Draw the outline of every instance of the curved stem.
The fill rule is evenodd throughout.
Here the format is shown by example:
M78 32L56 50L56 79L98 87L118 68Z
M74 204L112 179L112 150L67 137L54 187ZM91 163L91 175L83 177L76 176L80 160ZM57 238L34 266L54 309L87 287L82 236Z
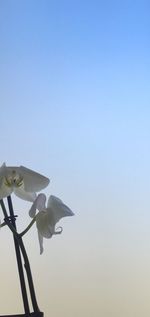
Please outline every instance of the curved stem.
M36 220L36 215L29 224L26 229L22 231L19 235L21 237L27 233L28 231L32 226Z
M0 228L4 227L6 224L6 222L2 222L4 223L0 224Z

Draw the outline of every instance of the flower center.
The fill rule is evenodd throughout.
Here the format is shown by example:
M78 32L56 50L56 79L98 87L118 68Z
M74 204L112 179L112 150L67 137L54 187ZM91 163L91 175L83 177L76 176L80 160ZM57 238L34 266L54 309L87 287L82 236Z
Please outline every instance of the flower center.
M11 186L20 187L23 183L23 177L21 175L17 174L16 175L16 171L14 169L11 174L11 175L5 177L4 182L4 184L8 187L13 187Z

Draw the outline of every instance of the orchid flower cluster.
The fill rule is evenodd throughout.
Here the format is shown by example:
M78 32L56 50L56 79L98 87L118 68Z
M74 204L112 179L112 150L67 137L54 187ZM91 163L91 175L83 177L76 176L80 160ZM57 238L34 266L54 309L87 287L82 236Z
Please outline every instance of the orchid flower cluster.
M74 215L70 208L62 202L62 200L52 195L50 196L46 206L46 195L42 193L36 194L48 186L49 182L50 182L48 178L42 175L23 166L15 167L9 167L4 163L0 168L0 200L9 196L13 193L20 198L24 200L28 201L32 203L31 207L29 211L29 216L33 219L28 226L19 236L23 236L31 227L35 222L37 228L40 247L40 255L43 251L43 238L50 238L54 235L62 233L62 227L55 228L57 224L61 218ZM2 227L7 223L2 223L1 226Z

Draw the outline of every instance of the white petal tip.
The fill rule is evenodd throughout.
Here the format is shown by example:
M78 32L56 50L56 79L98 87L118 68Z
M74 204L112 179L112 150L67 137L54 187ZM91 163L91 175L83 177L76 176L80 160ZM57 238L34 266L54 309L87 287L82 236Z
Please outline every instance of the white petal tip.
M40 251L40 255L43 254L44 249L43 249L41 250Z

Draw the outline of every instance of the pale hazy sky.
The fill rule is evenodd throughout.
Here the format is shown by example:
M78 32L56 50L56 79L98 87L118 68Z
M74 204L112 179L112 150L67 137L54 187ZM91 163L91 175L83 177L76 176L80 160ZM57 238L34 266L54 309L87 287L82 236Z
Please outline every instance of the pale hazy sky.
M66 0L45 1L33 0L0 0L0 136L1 150L0 157L1 165L4 161L9 165L23 165L33 169L51 178L51 184L44 192L48 195L53 194L61 198L76 213L75 217L65 218L60 224L65 228L62 234L44 242L45 250L43 255L39 256L39 246L35 227L26 235L25 240L32 268L39 304L46 317L100 317L148 317L150 313L150 88L150 1L108 0L104 1ZM18 300L19 288L16 276L15 260L11 237L8 230L4 228L0 233L1 268L0 273L0 314L22 312L22 303ZM14 197L19 229L24 228L29 221L28 210L31 205Z

